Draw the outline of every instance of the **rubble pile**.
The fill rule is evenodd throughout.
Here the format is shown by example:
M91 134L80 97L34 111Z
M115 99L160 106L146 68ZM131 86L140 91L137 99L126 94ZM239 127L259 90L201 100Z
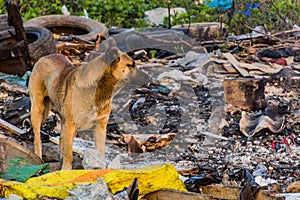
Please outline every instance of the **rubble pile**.
M269 35L255 29L254 34L237 36L224 41L229 47L225 50L218 49L208 52L201 45L195 46L184 39L181 34L173 30L154 31L146 34L129 31L107 39L99 34L95 42L87 41L73 37L65 37L55 36L57 44L57 52L64 54L77 67L99 55L103 46L110 42L128 53L135 62L140 73L134 81L127 85L115 96L109 121L107 125L106 161L94 153L93 134L88 130L79 132L72 150L76 156L72 168L88 170L99 167L94 163L100 161L103 168L134 169L156 164L172 163L163 167L171 168L169 179L176 177L177 186L181 191L159 190L162 194L175 195L195 195L183 191L200 193L204 199L239 199L281 199L299 191L300 140L299 117L300 108L299 91L300 76L299 57L300 53L296 43L289 42L296 39L297 30ZM11 156L6 150L14 147L13 143L17 144L24 157L31 157L35 164L42 164L41 160L30 154L27 150L33 150L33 135L31 131L29 94L26 84L30 72L21 78L14 75L0 74L0 140L5 148L0 148L2 155L0 172L7 170L10 164ZM61 129L59 115L52 112L42 127L42 139L44 147L43 161L48 164L51 172L61 169L60 150L58 146ZM99 179L88 187L81 186L71 192L73 196L82 190L86 191L90 188L101 188L111 197L103 179ZM134 187L133 195L137 198L137 178L129 188ZM125 171L102 172L120 175ZM144 41L148 44L143 50L140 46ZM176 173L180 174L184 184L180 181ZM117 185L115 192L120 191L121 186ZM83 174L79 174L75 181L81 178ZM131 174L126 183L131 183ZM104 175L107 182L111 177ZM160 181L155 177L158 186ZM164 48L172 46L171 50ZM92 193L88 195L103 195ZM136 43L139 48L134 49ZM178 39L174 41L167 38ZM135 174L134 170L129 173Z

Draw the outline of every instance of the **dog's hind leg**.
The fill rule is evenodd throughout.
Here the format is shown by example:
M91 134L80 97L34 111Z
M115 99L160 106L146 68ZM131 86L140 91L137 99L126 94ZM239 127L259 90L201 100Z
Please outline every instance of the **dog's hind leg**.
M34 135L34 150L37 155L41 158L42 158L42 143L40 134L40 130L42 123L44 119L44 115L45 108L44 101L44 97L36 94L35 95L31 95L31 121L33 129Z
M34 151L41 159L42 157L42 143L40 133L40 129L43 122L46 118L48 114L50 107L50 101L45 99L47 95L45 85L43 80L37 74L33 72L30 78L29 83L29 89L31 104L31 121L34 134Z

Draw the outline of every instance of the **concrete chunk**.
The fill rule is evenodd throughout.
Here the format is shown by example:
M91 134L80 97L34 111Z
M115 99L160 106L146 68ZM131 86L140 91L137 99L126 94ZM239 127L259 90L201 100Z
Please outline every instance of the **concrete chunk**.
M264 106L265 97L264 92L264 87L265 85L263 80L261 79L249 78L229 78L224 80L223 84L224 88L224 93L225 103L234 105L242 110L248 111L259 110L263 108Z

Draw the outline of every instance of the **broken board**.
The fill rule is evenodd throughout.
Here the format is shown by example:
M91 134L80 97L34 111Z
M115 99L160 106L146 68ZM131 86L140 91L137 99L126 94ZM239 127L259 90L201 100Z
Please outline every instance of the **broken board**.
M16 142L15 143L12 139L1 134L0 135L0 169L5 169L9 168L9 162L11 159L15 159L17 157L24 158L27 162L38 165L43 164L43 161L35 154L30 150L21 145Z
M240 65L239 61L237 61L235 57L230 53L223 53L224 56L233 66L242 76L246 77L250 76L249 72L245 69L241 68Z
M190 199L197 200L213 200L212 196L189 192L185 192L171 189L162 189L148 194L144 196L141 200L181 200L192 200Z
M242 191L243 187L237 186L230 186L218 184L210 184L212 185L202 186L201 185L200 189L203 194L207 194L213 196L213 198L217 199L232 200L240 199L240 194ZM257 200L284 200L284 197L277 197L274 192L267 190L259 190L255 196L254 199Z

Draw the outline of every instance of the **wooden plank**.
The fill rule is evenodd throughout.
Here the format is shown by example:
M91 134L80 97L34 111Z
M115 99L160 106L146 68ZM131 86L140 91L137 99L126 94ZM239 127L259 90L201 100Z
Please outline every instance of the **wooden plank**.
M228 73L238 73L238 71L232 66L233 65L229 63L225 63L224 62L223 67Z
M212 185L204 186L200 187L201 190L203 194L207 194L213 196L213 198L218 199L231 200L235 200L240 198L240 194L242 190L243 187L233 186L227 186L219 184L210 184ZM259 190L255 196L254 200L282 200L285 198L276 196L276 192L267 190Z
M26 132L19 128L13 125L2 119L0 119L0 126L5 129L15 134L20 135L25 134Z
M205 195L196 193L186 192L170 189L161 189L163 190L156 191L148 194L143 197L142 200L192 200L213 200L212 196L208 195Z
M10 166L9 162L11 159L15 159L17 157L23 158L27 161L33 164L39 165L43 163L43 161L33 152L25 147L16 142L11 138L0 134L0 160L1 160L0 164L0 168L2 168L4 170L9 168Z
M239 61L237 61L235 57L230 53L223 53L224 56L233 66L241 75L245 77L250 76L250 75L247 70L240 67L240 65Z
M213 198L230 200L234 200L239 199L241 190L242 190L242 187L234 186L226 186L219 184L211 184L211 185L200 187L203 194L213 195Z

